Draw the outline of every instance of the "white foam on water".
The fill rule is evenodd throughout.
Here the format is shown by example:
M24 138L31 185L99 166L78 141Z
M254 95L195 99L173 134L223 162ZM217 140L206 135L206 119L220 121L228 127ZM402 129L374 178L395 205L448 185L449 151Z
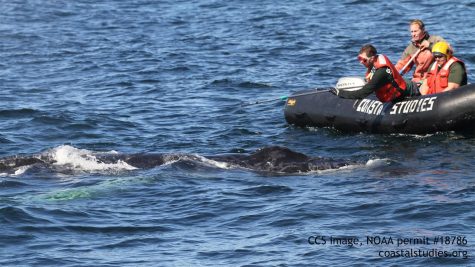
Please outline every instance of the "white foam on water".
M386 158L382 159L371 159L369 160L365 163L358 164L358 163L347 165L337 168L333 168L322 170L311 170L313 171L298 173L301 174L322 174L331 172L342 171L349 171L360 168L365 167L370 167L368 168L385 166L389 164L390 160Z
M22 166L17 169L14 173L13 176L17 176L21 175L27 171L31 166L32 165L28 165L26 166Z
M387 166L389 164L390 160L386 158L382 158L384 159L372 159L368 160L366 164L364 164L368 167L378 167Z
M138 168L132 166L121 160L114 163L105 163L98 160L95 154L100 154L84 149L80 149L67 145L63 145L49 151L48 154L55 162L54 165L61 165L70 166L76 170L87 171L111 171L130 170L134 170Z
M203 164L213 167L216 167L222 169L229 169L233 168L233 165L229 164L229 163L212 160L202 156L195 154L194 156L200 160Z
M298 174L305 174L303 175L312 174L322 174L334 172L346 170L350 170L358 168L362 166L361 164L355 164L357 163L343 166L336 168L332 168L320 170L317 169L306 172L302 172Z
M177 162L181 160L182 159L181 155L180 157L177 157L173 155L164 155L163 162L162 166L165 166L170 165Z

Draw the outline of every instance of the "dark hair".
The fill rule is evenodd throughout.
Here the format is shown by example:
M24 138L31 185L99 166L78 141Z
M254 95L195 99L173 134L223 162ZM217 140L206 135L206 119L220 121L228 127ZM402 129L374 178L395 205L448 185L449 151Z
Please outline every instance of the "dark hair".
M360 49L359 54L363 53L363 52L369 57L371 57L377 55L377 51L375 47L374 46L370 44L366 44Z

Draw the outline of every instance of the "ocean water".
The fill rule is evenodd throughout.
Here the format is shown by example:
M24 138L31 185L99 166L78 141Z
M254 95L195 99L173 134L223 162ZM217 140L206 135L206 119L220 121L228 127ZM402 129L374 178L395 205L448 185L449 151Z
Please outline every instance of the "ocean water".
M408 266L474 265L475 223L475 135L449 132L430 135L392 135L348 134L329 129L293 127L284 121L281 97L301 89L333 86L339 77L361 75L365 71L355 58L364 43L371 43L395 62L409 41L408 21L413 18L423 19L429 32L442 36L454 46L457 56L467 63L470 82L475 81L474 3L470 1L288 1L147 1L62 1L0 1L0 213L0 266ZM281 167L287 164L310 167L301 171ZM271 162L266 156L290 155ZM310 161L332 167L324 171ZM260 100L272 100L261 104L245 105ZM232 156L242 161L229 161Z

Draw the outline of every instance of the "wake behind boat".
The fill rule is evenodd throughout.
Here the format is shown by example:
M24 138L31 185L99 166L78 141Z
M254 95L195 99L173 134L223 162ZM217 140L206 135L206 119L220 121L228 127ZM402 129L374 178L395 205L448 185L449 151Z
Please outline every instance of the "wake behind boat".
M402 101L383 103L377 100L373 94L363 99L345 99L337 96L328 91L312 94L309 90L297 92L288 97L284 110L285 119L288 123L300 126L331 127L344 132L396 133L417 134L425 134L444 131L472 131L475 127L475 84L469 84L454 90L438 94L409 97Z

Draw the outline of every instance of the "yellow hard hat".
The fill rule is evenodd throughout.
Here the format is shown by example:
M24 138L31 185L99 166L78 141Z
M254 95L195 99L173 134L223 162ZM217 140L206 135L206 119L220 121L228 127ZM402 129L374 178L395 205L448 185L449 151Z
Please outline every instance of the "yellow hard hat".
M439 55L443 55L449 57L451 53L450 45L446 42L438 42L433 46L432 51L432 52L434 56Z

